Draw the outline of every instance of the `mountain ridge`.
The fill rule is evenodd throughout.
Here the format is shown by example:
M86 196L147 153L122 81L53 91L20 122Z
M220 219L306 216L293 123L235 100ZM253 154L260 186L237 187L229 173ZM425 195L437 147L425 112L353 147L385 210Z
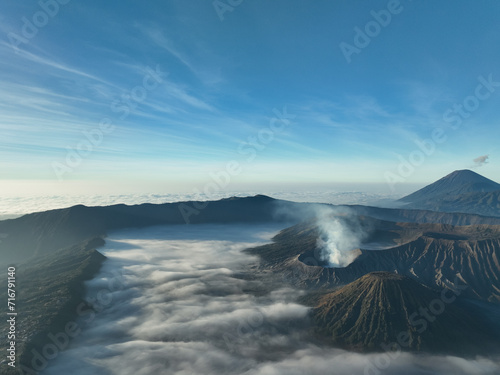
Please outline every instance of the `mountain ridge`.
M104 236L110 231L129 228L139 228L156 225L186 225L186 217L191 224L211 223L229 223L238 222L242 223L279 221L292 223L313 218L317 207L326 207L385 220L401 222L429 222L462 225L483 223L492 225L500 224L500 217L486 217L475 214L454 214L412 209L398 209L351 205L336 206L327 204L300 203L275 199L264 195L259 195L252 197L233 197L215 201L192 201L158 204L91 206L77 205L72 207L28 214L18 218L0 221L0 233L2 237L0 244L0 258L4 263L22 261L31 257L44 255L57 249L71 246L85 240L98 236Z
M500 216L500 184L481 175L470 170L457 170L417 191L398 200L399 202L407 204L403 207L411 208L424 209L443 212L457 212L470 213L491 216Z
M355 250L357 256L348 266L336 268L328 267L317 258L317 246L318 230L314 228L314 224L300 224L284 230L273 239L273 243L249 249L248 252L261 256L265 263L265 267L281 272L294 284L310 288L324 289L347 284L369 273L378 271L393 272L407 276L431 288L438 290L453 284L467 285L467 290L463 293L468 297L485 301L500 303L500 226L478 225L459 227L437 224L386 223L380 222L372 237L376 239L393 238L393 246L382 250L367 250L362 248Z
M461 307L456 299L459 292L449 291L448 303L443 302L442 296L432 290L405 276L387 272L371 272L334 292L325 294L318 298L313 310L313 318L321 334L329 336L333 344L347 349L361 351L381 351L391 349L391 343L397 343L402 350L428 351L445 353L449 352L466 354L491 352L497 347L493 342L496 336L491 333L488 326ZM422 313L422 307L431 307L427 310L427 316ZM440 305L439 310L434 307ZM449 302L453 298L453 303Z

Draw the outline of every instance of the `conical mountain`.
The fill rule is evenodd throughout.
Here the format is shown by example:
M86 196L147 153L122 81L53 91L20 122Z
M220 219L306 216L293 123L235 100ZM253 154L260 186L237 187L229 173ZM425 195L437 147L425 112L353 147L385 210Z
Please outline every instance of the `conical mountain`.
M411 194L400 199L401 201L406 202L432 201L445 196L454 196L472 193L484 193L500 190L500 184L493 181L470 170L457 170L435 182Z
M321 297L313 311L314 320L319 331L329 337L335 345L353 350L366 351L381 351L393 349L393 343L397 343L402 350L470 354L493 350L489 345L496 337L482 321L462 307L457 297L458 291L446 290L442 293L438 293L409 278L389 272L372 272L343 287L339 290Z

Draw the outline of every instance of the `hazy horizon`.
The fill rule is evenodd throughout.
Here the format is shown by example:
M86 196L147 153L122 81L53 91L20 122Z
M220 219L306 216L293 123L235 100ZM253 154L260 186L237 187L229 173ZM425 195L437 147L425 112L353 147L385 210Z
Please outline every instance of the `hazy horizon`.
M367 191L349 190L341 190L346 186L339 186L338 191L321 187L307 189L267 190L225 191L218 191L207 195L202 192L170 193L128 193L120 194L116 192L107 194L97 191L93 194L88 192L81 194L77 193L57 195L54 191L50 194L38 192L21 194L14 192L10 194L3 194L0 198L0 220L15 218L29 213L45 211L53 209L64 208L80 204L88 206L104 206L116 204L126 204L131 205L135 204L150 203L156 204L195 200L208 201L237 196L243 197L261 194L275 198L297 202L307 202L335 204L357 204L376 205L399 198L408 193L414 192L410 188L403 194L384 194L383 189Z

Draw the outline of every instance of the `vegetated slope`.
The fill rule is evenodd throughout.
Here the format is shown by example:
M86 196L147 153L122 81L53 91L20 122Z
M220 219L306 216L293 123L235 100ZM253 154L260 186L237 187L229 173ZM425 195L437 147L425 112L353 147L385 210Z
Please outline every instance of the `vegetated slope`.
M57 251L45 257L36 258L29 262L20 264L16 268L16 310L18 314L16 318L16 343L18 364L16 371L10 371L6 364L2 364L0 374L18 374L21 365L31 368L31 363L33 356L31 350L35 349L41 354L43 345L50 341L48 337L49 333L55 334L65 332L66 324L76 320L78 305L83 302L82 298L84 291L83 281L90 279L98 272L105 257L94 249L103 245L104 241L100 238L96 238L72 247ZM0 290L0 302L3 306L7 306L7 288ZM0 350L6 353L7 343L5 335L0 344ZM0 328L1 332L7 332L6 319L1 319ZM5 279L1 285L7 285Z
M409 278L392 273L382 272L373 272L364 276L334 292L321 296L313 310L313 317L318 331L328 336L334 344L351 350L368 351L393 350L392 343L397 343L402 350L442 352L467 355L492 352L499 346L494 342L498 340L497 334L462 307L454 293L450 290L444 299L449 303L443 302L441 295Z
M88 207L80 205L69 208L30 214L14 219L0 221L0 232L4 237L0 243L0 261L5 263L25 260L33 256L42 255L61 248L67 247L96 236L104 235L112 230L131 228L139 228L162 224L211 223L255 222L266 222L275 219L274 199L263 196L242 198L232 198L211 202L185 202L162 204L145 204L130 206L122 204L104 207Z

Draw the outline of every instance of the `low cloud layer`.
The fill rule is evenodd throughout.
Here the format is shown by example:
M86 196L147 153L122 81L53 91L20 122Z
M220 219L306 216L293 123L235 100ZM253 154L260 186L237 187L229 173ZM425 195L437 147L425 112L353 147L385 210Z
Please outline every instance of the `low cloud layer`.
M363 355L318 345L309 334L310 325L307 308L297 303L296 299L302 292L283 285L278 278L272 282L269 278L255 277L258 259L241 252L244 248L267 241L277 229L262 226L202 225L157 228L117 233L107 239L106 254L109 258L99 275L88 283L89 290L87 298L94 302L99 301L99 293L116 284L107 295L94 317L82 316L80 324L85 328L69 349L52 361L45 374L146 375L155 374L204 375L227 374L264 375L335 374L339 375L368 374L426 374L455 375L476 374L483 375L500 373L499 364L487 359L466 360L458 358L403 354L391 359L388 354Z

